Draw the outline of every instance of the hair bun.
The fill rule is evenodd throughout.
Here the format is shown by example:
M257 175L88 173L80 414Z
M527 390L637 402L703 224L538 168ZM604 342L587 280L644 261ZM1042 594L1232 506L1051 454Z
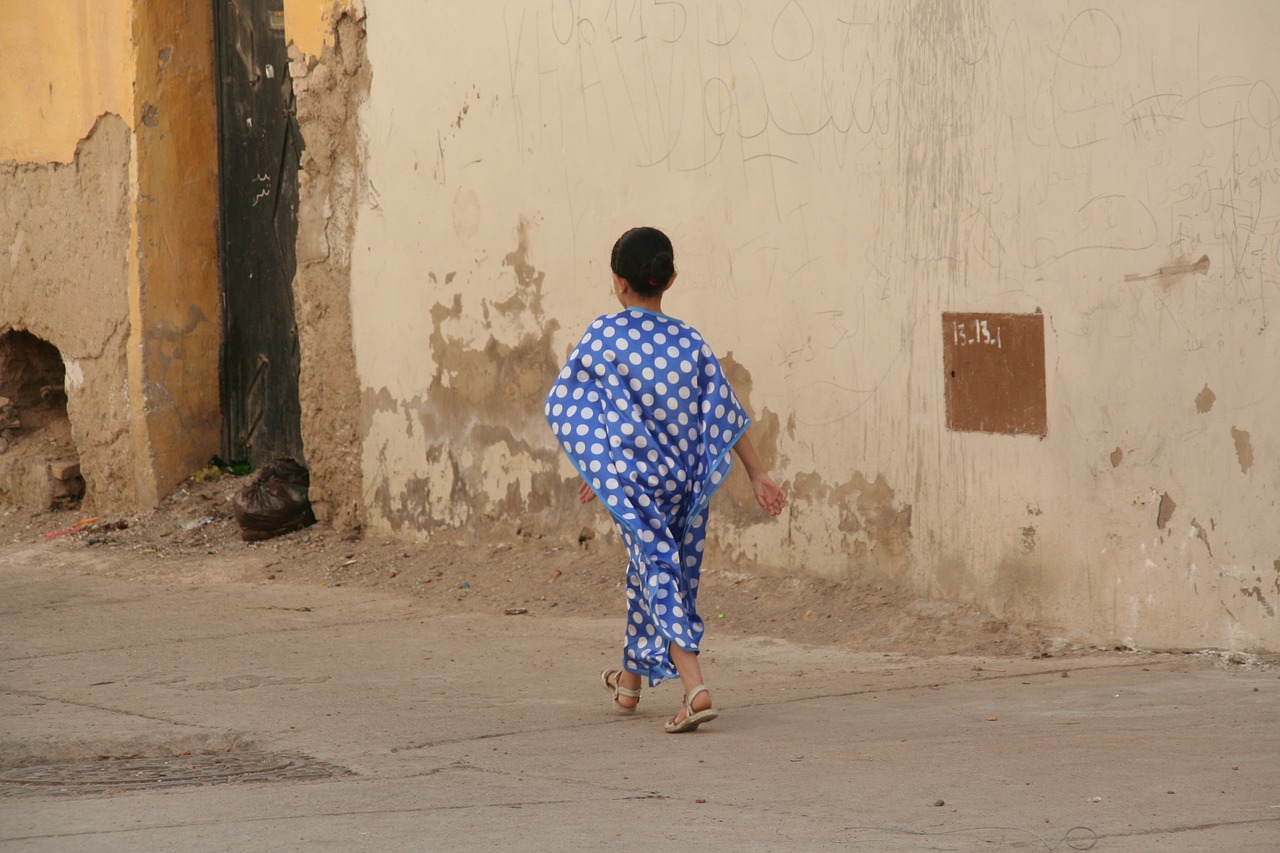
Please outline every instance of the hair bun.
M670 252L657 252L649 263L649 278L655 285L665 286L675 273L674 258Z

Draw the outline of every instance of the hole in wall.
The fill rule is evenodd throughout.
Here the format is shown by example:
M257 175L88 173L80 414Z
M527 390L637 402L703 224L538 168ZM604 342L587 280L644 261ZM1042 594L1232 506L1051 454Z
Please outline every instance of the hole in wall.
M13 329L0 335L0 501L33 511L73 508L81 502L85 488L67 409L64 362L56 346L25 330Z

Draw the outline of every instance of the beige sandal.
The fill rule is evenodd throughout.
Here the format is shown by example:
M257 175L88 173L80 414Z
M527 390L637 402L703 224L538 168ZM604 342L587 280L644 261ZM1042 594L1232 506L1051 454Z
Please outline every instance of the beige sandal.
M620 678L622 671L606 669L601 674L601 680L605 688L613 695L613 713L622 716L632 715L636 713L636 706L626 707L618 701L618 696L623 696L636 699L638 703L641 693L640 689L630 689L621 685Z
M683 701L683 707L685 711L685 718L678 723L673 720L667 722L664 727L666 732L672 734L694 731L702 724L715 719L718 715L718 710L713 707L696 712L692 708L693 699L701 693L711 694L705 685L697 685Z

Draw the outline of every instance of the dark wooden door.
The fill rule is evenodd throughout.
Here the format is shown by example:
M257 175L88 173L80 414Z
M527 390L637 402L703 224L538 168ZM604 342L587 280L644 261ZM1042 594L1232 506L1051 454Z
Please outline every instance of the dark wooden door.
M300 357L292 294L297 226L297 180L301 143L293 115L293 98L283 26L283 0L214 0L219 80L219 117L221 208L221 256L224 326L220 395L223 413L222 445L225 459L250 461L255 467L281 455L303 461L298 387Z

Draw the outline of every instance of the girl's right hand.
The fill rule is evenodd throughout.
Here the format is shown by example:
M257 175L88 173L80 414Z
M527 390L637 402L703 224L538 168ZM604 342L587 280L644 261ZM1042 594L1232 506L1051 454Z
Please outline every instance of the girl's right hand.
M596 499L596 495L589 485L585 481L580 484L578 492L578 499L581 504L586 504Z
M786 499L785 493L767 474L761 473L750 478L754 494L759 505L772 516L778 516L785 505Z

